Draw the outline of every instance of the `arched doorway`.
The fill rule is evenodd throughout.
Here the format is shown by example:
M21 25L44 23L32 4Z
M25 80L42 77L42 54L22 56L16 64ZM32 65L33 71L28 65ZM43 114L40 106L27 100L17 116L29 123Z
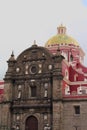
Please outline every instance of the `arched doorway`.
M38 122L37 118L33 116L29 116L26 120L25 125L25 130L38 130Z

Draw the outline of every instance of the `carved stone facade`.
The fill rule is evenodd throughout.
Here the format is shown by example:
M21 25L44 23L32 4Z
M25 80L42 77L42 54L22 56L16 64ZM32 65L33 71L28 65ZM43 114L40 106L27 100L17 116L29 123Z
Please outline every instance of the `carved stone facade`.
M1 103L0 106L4 108L2 110L3 112L1 113L5 113L5 117L3 114L1 121L3 120L2 127L3 130L3 126L9 128L7 129L26 130L44 130L51 129L55 130L58 129L60 130L62 127L62 123L60 126L57 122L61 122L62 115L62 111L61 112L60 108L62 109L62 92L61 88L62 82L63 77L62 74L61 64L64 57L58 54L57 53L54 57L46 48L42 47L38 47L37 45L33 45L33 46L29 48L20 54L17 59L14 58L14 54L13 53L8 61L8 69L5 76L5 87L4 102ZM56 115L60 114L60 116Z

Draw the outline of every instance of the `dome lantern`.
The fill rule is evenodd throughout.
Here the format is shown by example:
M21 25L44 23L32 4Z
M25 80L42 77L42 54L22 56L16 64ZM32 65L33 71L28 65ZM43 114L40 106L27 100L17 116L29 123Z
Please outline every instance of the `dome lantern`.
M57 33L60 34L66 34L66 26L65 28L62 24L58 27L57 28Z

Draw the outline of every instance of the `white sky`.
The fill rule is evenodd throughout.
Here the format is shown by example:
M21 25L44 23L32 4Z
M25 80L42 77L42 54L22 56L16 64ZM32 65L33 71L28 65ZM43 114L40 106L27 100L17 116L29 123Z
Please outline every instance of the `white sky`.
M57 29L56 29L61 23L65 26L67 27L67 34L71 36L77 40L82 48L83 48L86 54L87 54L87 0L0 0L0 46L1 44L0 51L0 79L3 79L7 69L7 64L6 62L9 58L13 50L16 58L22 51L26 49L32 45L34 40L36 40L38 45L43 46L46 41L51 37L57 33ZM86 67L87 65L87 55L86 57Z

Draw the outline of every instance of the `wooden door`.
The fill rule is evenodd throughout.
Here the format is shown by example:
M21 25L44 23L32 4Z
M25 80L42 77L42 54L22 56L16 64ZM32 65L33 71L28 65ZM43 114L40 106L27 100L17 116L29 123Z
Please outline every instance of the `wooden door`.
M32 116L31 116L27 118L25 124L25 130L38 130L38 121L36 117Z

